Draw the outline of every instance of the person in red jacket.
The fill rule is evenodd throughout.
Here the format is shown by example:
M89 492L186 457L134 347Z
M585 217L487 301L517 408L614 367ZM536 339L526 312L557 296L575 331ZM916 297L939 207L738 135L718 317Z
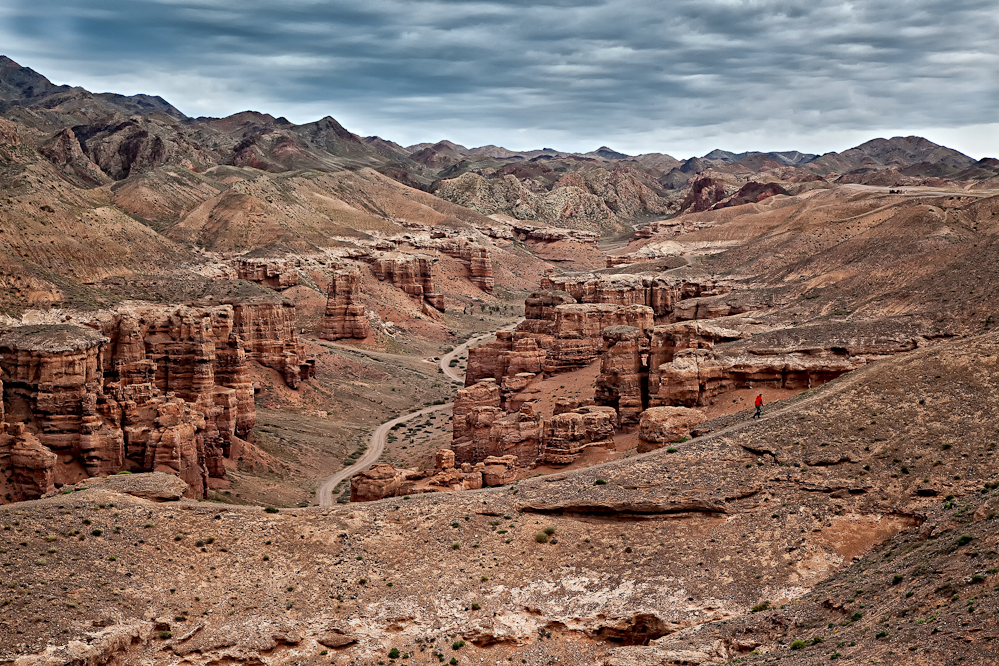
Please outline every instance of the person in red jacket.
M762 414L762 410L763 402L762 394L759 394L756 398L755 402L755 406L756 410L752 418L756 419L760 418Z

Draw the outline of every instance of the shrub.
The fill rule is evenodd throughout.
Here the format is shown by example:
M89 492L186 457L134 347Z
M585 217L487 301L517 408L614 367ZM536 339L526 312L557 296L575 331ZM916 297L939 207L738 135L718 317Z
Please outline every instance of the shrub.
M456 550L460 549L461 545L459 542L454 542L452 545L452 549L455 550Z
M358 580L358 584L363 585L364 585L368 582L367 578L363 578L363 577Z
M973 537L970 535L964 535L959 538L957 542L958 546L962 546L966 545L972 541Z
M465 641L461 640L457 640L459 641L455 641L452 645L453 650L457 650L461 648L465 645Z
M668 453L673 453L677 452L677 449L673 447L669 447L666 451Z
M163 639L164 640L168 639L172 637L172 632L168 630L164 630L159 633L159 638Z
M863 617L863 613L859 612L855 612L851 617L851 620L855 622L858 621Z
M174 538L175 541L179 541L183 539L184 538L184 534L182 533L178 533Z
M972 576L971 581L973 583L981 583L986 580L986 576L982 574L977 573Z
M595 480L594 485L606 485L607 481L601 478L599 478Z
M804 648L807 646L807 642L803 640L797 640L792 642L789 649L795 650L799 650Z
M904 580L904 576L899 574L895 574L897 575L894 575L891 581L892 586L893 585L897 585L899 584Z
M268 513L278 513L279 511L280 510L272 506L268 506L263 510Z
M47 542L53 542L57 540L58 539L57 535L51 533L46 535L45 540Z
M888 632L883 630L876 634L876 638L878 639L885 638L888 636Z
M536 543L545 543L549 541L549 536L543 532L539 532L534 536Z
M556 533L556 527L552 525L550 525L545 527L543 531L546 535L551 536Z
M97 529L92 530L91 534L94 536L101 536L103 532L101 529L97 528Z
M770 608L770 601L764 601L756 605L751 608L751 612L759 612L767 610Z
M480 604L476 603L471 604L471 608L473 611L477 611L481 609L481 608Z
M392 648L388 653L388 657L392 659L394 659L399 658L400 654L400 651L396 648Z
M265 555L262 557L263 561L268 561L270 560L270 556L269 555Z
M625 554L626 553L632 553L633 551L633 549L629 546L624 549Z

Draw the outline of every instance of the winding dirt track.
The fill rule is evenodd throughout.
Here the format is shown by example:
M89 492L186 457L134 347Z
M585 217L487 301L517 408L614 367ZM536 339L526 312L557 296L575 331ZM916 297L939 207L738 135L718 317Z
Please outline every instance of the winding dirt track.
M334 490L340 482L358 472L362 471L375 463L381 455L387 442L387 437L392 427L400 423L435 412L452 408L454 403L446 403L441 405L436 405L403 415L379 425L369 438L368 448L357 462L327 478L323 481L317 493L320 506L332 506L335 502L333 495Z
M317 496L320 506L331 506L335 503L334 490L339 483L357 473L366 469L375 463L381 456L387 443L388 432L397 424L435 412L453 408L453 402L424 408L395 418L378 426L370 436L367 449L358 461L323 480L317 492ZM452 381L463 384L465 378L449 366L450 361L470 347L485 339L492 337L496 333L489 332L472 338L441 358L439 365L444 374ZM508 330L518 325L518 321L499 330Z
M456 371L449 365L451 360L458 356L470 347L487 338L495 336L495 332L489 332L470 339L441 358L439 365L444 374L453 381L459 383L464 384L464 376ZM511 330L524 319L504 327L498 330Z

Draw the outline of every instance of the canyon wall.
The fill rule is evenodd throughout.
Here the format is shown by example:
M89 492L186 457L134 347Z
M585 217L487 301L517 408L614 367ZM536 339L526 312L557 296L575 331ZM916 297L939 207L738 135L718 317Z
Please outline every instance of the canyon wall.
M361 274L358 268L352 267L334 271L329 287L327 303L320 337L329 340L336 340L346 338L363 339L369 336L371 332L369 321L365 315L364 305L360 300L360 290Z
M255 359L280 371L294 387L312 371L291 324L294 315L281 305L243 304L206 307L132 305L97 314L85 322L17 327L0 334L0 376L3 386L4 421L0 444L0 462L11 469L16 500L36 498L84 478L130 471L165 471L177 475L189 485L192 496L206 497L209 477L223 478L233 442L249 438L256 418L248 360Z

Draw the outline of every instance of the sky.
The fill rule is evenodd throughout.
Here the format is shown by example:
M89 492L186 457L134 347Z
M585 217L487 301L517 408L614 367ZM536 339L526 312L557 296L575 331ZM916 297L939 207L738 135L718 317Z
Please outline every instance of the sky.
M0 8L0 52L60 84L80 85L94 92L144 93L162 96L189 116L224 116L250 108L304 124L330 114L357 135L376 135L404 144L448 139L467 146L494 144L518 150L546 147L583 152L605 145L628 154L663 152L682 159L718 148L734 151L759 150L841 151L873 138L917 134L977 158L999 155L999 4L992 0L220 0L4 0Z

